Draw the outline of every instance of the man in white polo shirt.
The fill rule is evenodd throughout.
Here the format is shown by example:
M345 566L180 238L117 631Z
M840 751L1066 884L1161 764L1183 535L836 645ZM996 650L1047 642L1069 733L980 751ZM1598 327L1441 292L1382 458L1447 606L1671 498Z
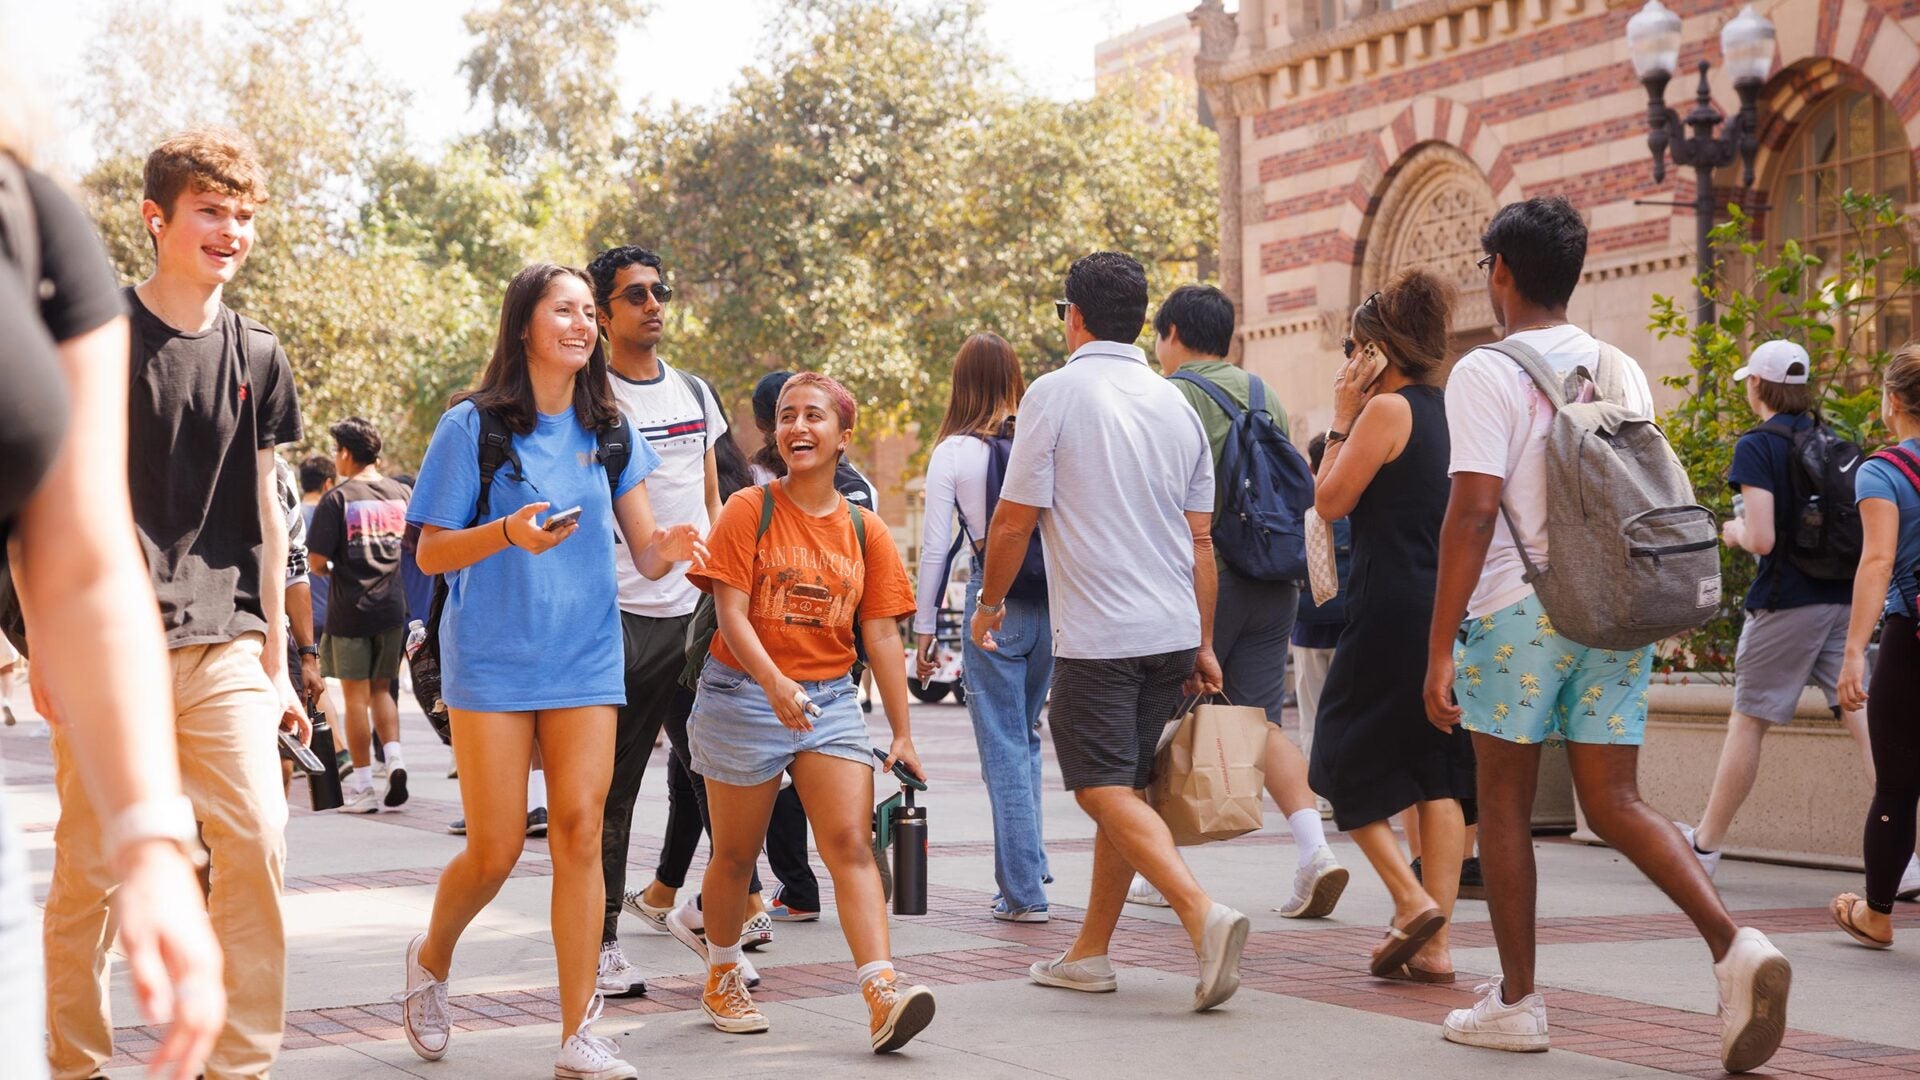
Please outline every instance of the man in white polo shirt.
M1234 994L1249 919L1204 893L1179 856L1167 826L1144 800L1159 733L1188 693L1217 693L1223 678L1210 644L1217 582L1210 534L1214 495L1211 453L1201 421L1176 388L1153 372L1135 341L1144 325L1148 300L1144 268L1125 254L1098 251L1072 264L1058 309L1072 354L1064 367L1035 380L1022 402L1019 429L992 524L972 635L987 649L1004 613L1004 601L1036 524L1042 529L1054 631L1055 674L1048 718L1066 786L1097 825L1092 888L1080 934L1062 957L1033 964L1031 975L1040 984L1097 993L1118 988L1107 949L1136 869L1164 896L1191 937L1201 967L1193 1010L1213 1009Z

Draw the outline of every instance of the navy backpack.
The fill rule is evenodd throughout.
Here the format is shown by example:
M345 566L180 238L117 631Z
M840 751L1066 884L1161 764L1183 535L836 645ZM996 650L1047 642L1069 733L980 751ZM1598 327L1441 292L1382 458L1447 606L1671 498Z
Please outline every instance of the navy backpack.
M1216 470L1216 484L1223 496L1212 529L1215 547L1227 566L1243 577L1266 582L1302 581L1307 577L1303 516L1314 500L1314 479L1306 461L1266 411L1266 391L1260 379L1249 373L1249 408L1242 409L1227 392L1203 376L1182 369L1171 377L1199 386L1231 422Z

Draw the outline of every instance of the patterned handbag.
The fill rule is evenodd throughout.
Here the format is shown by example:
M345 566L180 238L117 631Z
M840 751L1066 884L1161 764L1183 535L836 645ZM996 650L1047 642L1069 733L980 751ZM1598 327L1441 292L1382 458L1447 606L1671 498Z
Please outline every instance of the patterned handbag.
M1311 591L1315 605L1324 605L1339 594L1339 584L1334 535L1331 524L1322 519L1314 508L1309 507L1304 516L1306 556Z

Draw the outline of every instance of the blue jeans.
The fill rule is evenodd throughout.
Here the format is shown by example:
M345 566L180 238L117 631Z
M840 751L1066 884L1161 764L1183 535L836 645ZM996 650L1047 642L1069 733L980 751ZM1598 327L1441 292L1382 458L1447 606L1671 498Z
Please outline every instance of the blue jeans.
M1046 700L1053 664L1050 620L1046 601L1009 600L1002 626L994 635L998 650L989 652L973 644L970 633L963 649L963 682L981 761L981 770L989 795L995 840L995 876L1003 901L1014 912L1047 906L1043 880L1050 875L1042 838L1042 753L1037 719ZM981 583L979 559L966 590L965 616L970 627Z

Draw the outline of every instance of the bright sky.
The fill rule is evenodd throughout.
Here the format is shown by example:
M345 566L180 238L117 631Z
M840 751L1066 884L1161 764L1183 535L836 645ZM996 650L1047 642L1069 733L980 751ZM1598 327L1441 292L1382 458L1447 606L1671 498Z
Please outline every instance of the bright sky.
M622 42L622 98L634 108L646 100L704 105L720 102L738 70L756 63L767 23L780 0L653 0L652 12L641 28ZM1092 94L1094 47L1100 41L1191 8L1198 0L985 0L985 46L1005 57L1016 79L1034 92L1061 99ZM366 45L394 83L413 92L409 134L423 149L440 144L447 136L480 126L456 66L469 45L460 18L480 0L348 0ZM69 137L58 164L77 171L91 159L85 123L65 100L88 41L115 0L0 0L0 66L16 73ZM227 9L224 0L164 0L180 11L215 16Z

